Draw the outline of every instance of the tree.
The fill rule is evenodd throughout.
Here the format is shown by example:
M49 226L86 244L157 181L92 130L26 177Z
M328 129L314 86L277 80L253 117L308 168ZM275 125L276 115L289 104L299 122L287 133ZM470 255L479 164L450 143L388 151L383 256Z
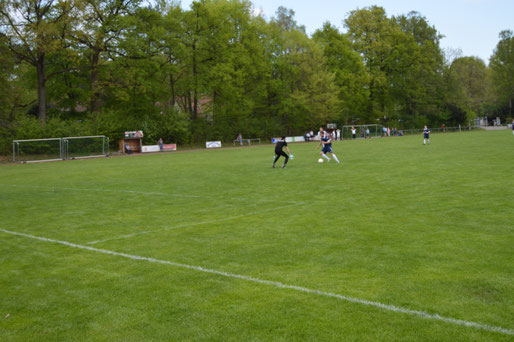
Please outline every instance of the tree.
M352 43L355 51L361 55L369 77L369 82L367 88L369 92L368 105L365 116L371 119L380 118L391 104L390 88L388 82L388 77L385 62L393 47L391 38L394 33L395 28L392 22L386 15L385 10L381 7L373 6L368 8L351 11L349 16L345 21L345 25L348 29L348 37Z
M275 14L275 18L272 18L271 22L275 24L283 31L291 31L296 30L301 32L305 34L305 26L297 24L296 20L294 20L295 12L294 10L286 8L282 6L279 6Z
M418 117L425 117L432 121L436 120L443 107L443 81L442 72L444 64L442 52L438 43L442 37L433 26L430 26L425 17L416 12L411 12L406 15L393 17L393 21L399 26L404 34L397 43L391 54L392 60L396 59L395 63L396 69L392 76L393 80L394 95L402 107L404 121L411 120L415 125Z
M491 85L487 69L484 62L479 57L462 57L453 61L451 68L453 71L451 79L453 92L447 95L447 103L453 104L461 108L468 113L470 119L482 113L484 105L491 100Z
M100 108L101 86L99 79L99 67L121 51L117 48L120 42L124 38L123 34L129 24L126 19L129 16L133 15L138 7L141 0L84 0L80 20L80 25L75 26L73 33L73 37L78 44L77 48L81 50L81 55L87 59L87 69L89 72L88 82L90 89L89 111L93 113L98 112Z
M274 115L281 128L286 130L288 134L298 133L336 120L340 113L341 106L338 96L338 89L335 82L335 73L325 67L325 62L321 46L308 37L302 28L298 28L292 16L294 12L280 8L277 12L277 19L271 19L273 36L269 38L275 43L271 54L272 62L272 71L268 94L270 100L269 109ZM288 16L282 15L285 12L292 14Z
M1 33L7 41L8 49L20 60L28 63L36 68L37 76L38 102L38 117L45 123L47 106L46 84L49 78L63 70L57 70L50 74L47 72L48 66L48 58L53 54L64 52L65 37L68 36L70 15L74 8L74 0L6 0L0 6L0 21Z
M339 97L341 106L336 110L339 117L339 121L344 123L350 118L356 119L358 116L362 122L368 122L372 119L365 115L366 106L369 93L367 86L369 82L365 67L360 56L354 51L348 38L329 23L325 23L322 29L318 29L313 35L313 40L320 44L323 50L325 68L335 75L335 83L338 88Z
M505 30L499 33L500 40L497 45L490 60L490 64L489 65L492 71L492 75L494 82L497 96L500 102L508 106L508 114L511 119L514 115L512 110L514 97L514 38L512 30Z

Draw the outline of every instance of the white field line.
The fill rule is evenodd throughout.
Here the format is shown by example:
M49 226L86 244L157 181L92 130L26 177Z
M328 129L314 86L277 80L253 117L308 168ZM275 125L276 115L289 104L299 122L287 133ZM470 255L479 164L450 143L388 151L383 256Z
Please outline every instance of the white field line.
M303 202L298 203L285 206L277 207L265 210L253 212L235 216L227 217L219 219L212 220L193 223L188 223L180 225L153 230L143 231L138 232L105 239L88 242L86 244L90 245L108 241L126 238L129 238L135 236L157 232L164 231L186 227L226 221L239 218L255 215L268 212L301 205L306 204Z
M174 193L158 192L147 192L143 191L123 190L111 189L89 188L79 188L57 187L35 186L28 185L6 184L0 184L6 186L22 188L28 188L48 190L57 190L78 191L101 192L125 193L145 195L158 196L180 197L189 198L196 198L211 199L215 200L219 197L212 197L196 195L178 194ZM234 196L233 199L235 200L250 201L259 202L257 203L276 202L273 200L255 201L255 199L241 197L239 196ZM295 201L280 201L283 203L291 203L296 204L300 202Z
M368 300L312 289L294 285L290 285L275 281L268 280L216 270L164 260L157 259L118 252L81 245L75 244L70 242L57 240L1 229L0 230L5 233L43 241L61 244L70 247L111 255L118 256L130 259L174 266L191 270L218 275L225 277L239 279L260 284L272 286L279 288L293 290L309 294L334 298L348 302L355 303L378 308L383 310L415 316L426 319L434 320L461 326L474 328L509 335L514 335L514 330L496 326L442 316L418 310L414 310Z

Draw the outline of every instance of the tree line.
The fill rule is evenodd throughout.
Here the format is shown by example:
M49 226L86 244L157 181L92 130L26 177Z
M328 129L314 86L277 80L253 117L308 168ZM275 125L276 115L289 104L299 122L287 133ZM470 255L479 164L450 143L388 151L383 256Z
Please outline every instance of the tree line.
M62 135L107 134L114 142L126 130L144 130L146 140L155 142L161 137L166 141L185 144L213 140L231 140L241 131L244 136L267 138L281 134L296 135L329 123L346 124L386 124L404 128L440 125L466 124L476 116L512 118L512 100L514 96L514 38L511 30L502 31L488 65L478 57L464 57L456 50L441 51L440 42L443 36L418 12L389 17L382 7L374 6L352 11L343 19L344 31L327 22L310 36L295 19L293 10L280 6L270 20L255 13L252 2L244 0L196 0L185 11L174 1L108 0L5 0L0 3L0 132L4 139L1 149L8 152L11 138L35 138Z

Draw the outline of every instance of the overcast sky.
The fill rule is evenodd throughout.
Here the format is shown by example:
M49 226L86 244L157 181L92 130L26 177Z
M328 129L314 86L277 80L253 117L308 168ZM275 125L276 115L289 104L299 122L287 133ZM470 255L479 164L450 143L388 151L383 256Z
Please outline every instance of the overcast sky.
M312 34L316 29L321 28L324 22L328 21L344 32L343 21L350 11L374 5L384 7L389 18L393 15L407 14L411 11L417 11L428 20L429 24L435 27L445 37L441 41L441 48L462 49L462 56L477 56L483 59L487 64L499 40L498 35L502 30L510 29L514 31L514 0L406 0L316 0L312 1L296 0L253 0L254 7L268 19L274 16L277 8L281 6L294 10L297 23L306 27L307 33ZM193 0L182 0L182 7L188 9Z

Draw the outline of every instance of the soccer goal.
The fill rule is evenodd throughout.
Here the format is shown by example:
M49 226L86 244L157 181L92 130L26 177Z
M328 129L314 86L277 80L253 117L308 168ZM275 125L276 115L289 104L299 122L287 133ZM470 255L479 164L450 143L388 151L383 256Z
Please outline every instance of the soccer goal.
M353 126L356 130L356 138L362 138L381 137L382 125L372 124L367 125L346 125L342 127L342 135L341 139L353 139L352 130ZM367 135L366 130L369 130L369 135Z
M13 142L13 162L27 162L50 161L63 159L62 150L62 142L61 138L50 138L46 139L37 139L15 140Z
M69 159L105 156L109 156L109 141L108 137L102 136L89 136L85 137L71 137L59 138L37 139L13 140L13 161L25 163L61 160Z
M62 138L62 144L64 159L71 159L86 158L108 156L109 154L109 138L102 135L102 136L71 137Z

